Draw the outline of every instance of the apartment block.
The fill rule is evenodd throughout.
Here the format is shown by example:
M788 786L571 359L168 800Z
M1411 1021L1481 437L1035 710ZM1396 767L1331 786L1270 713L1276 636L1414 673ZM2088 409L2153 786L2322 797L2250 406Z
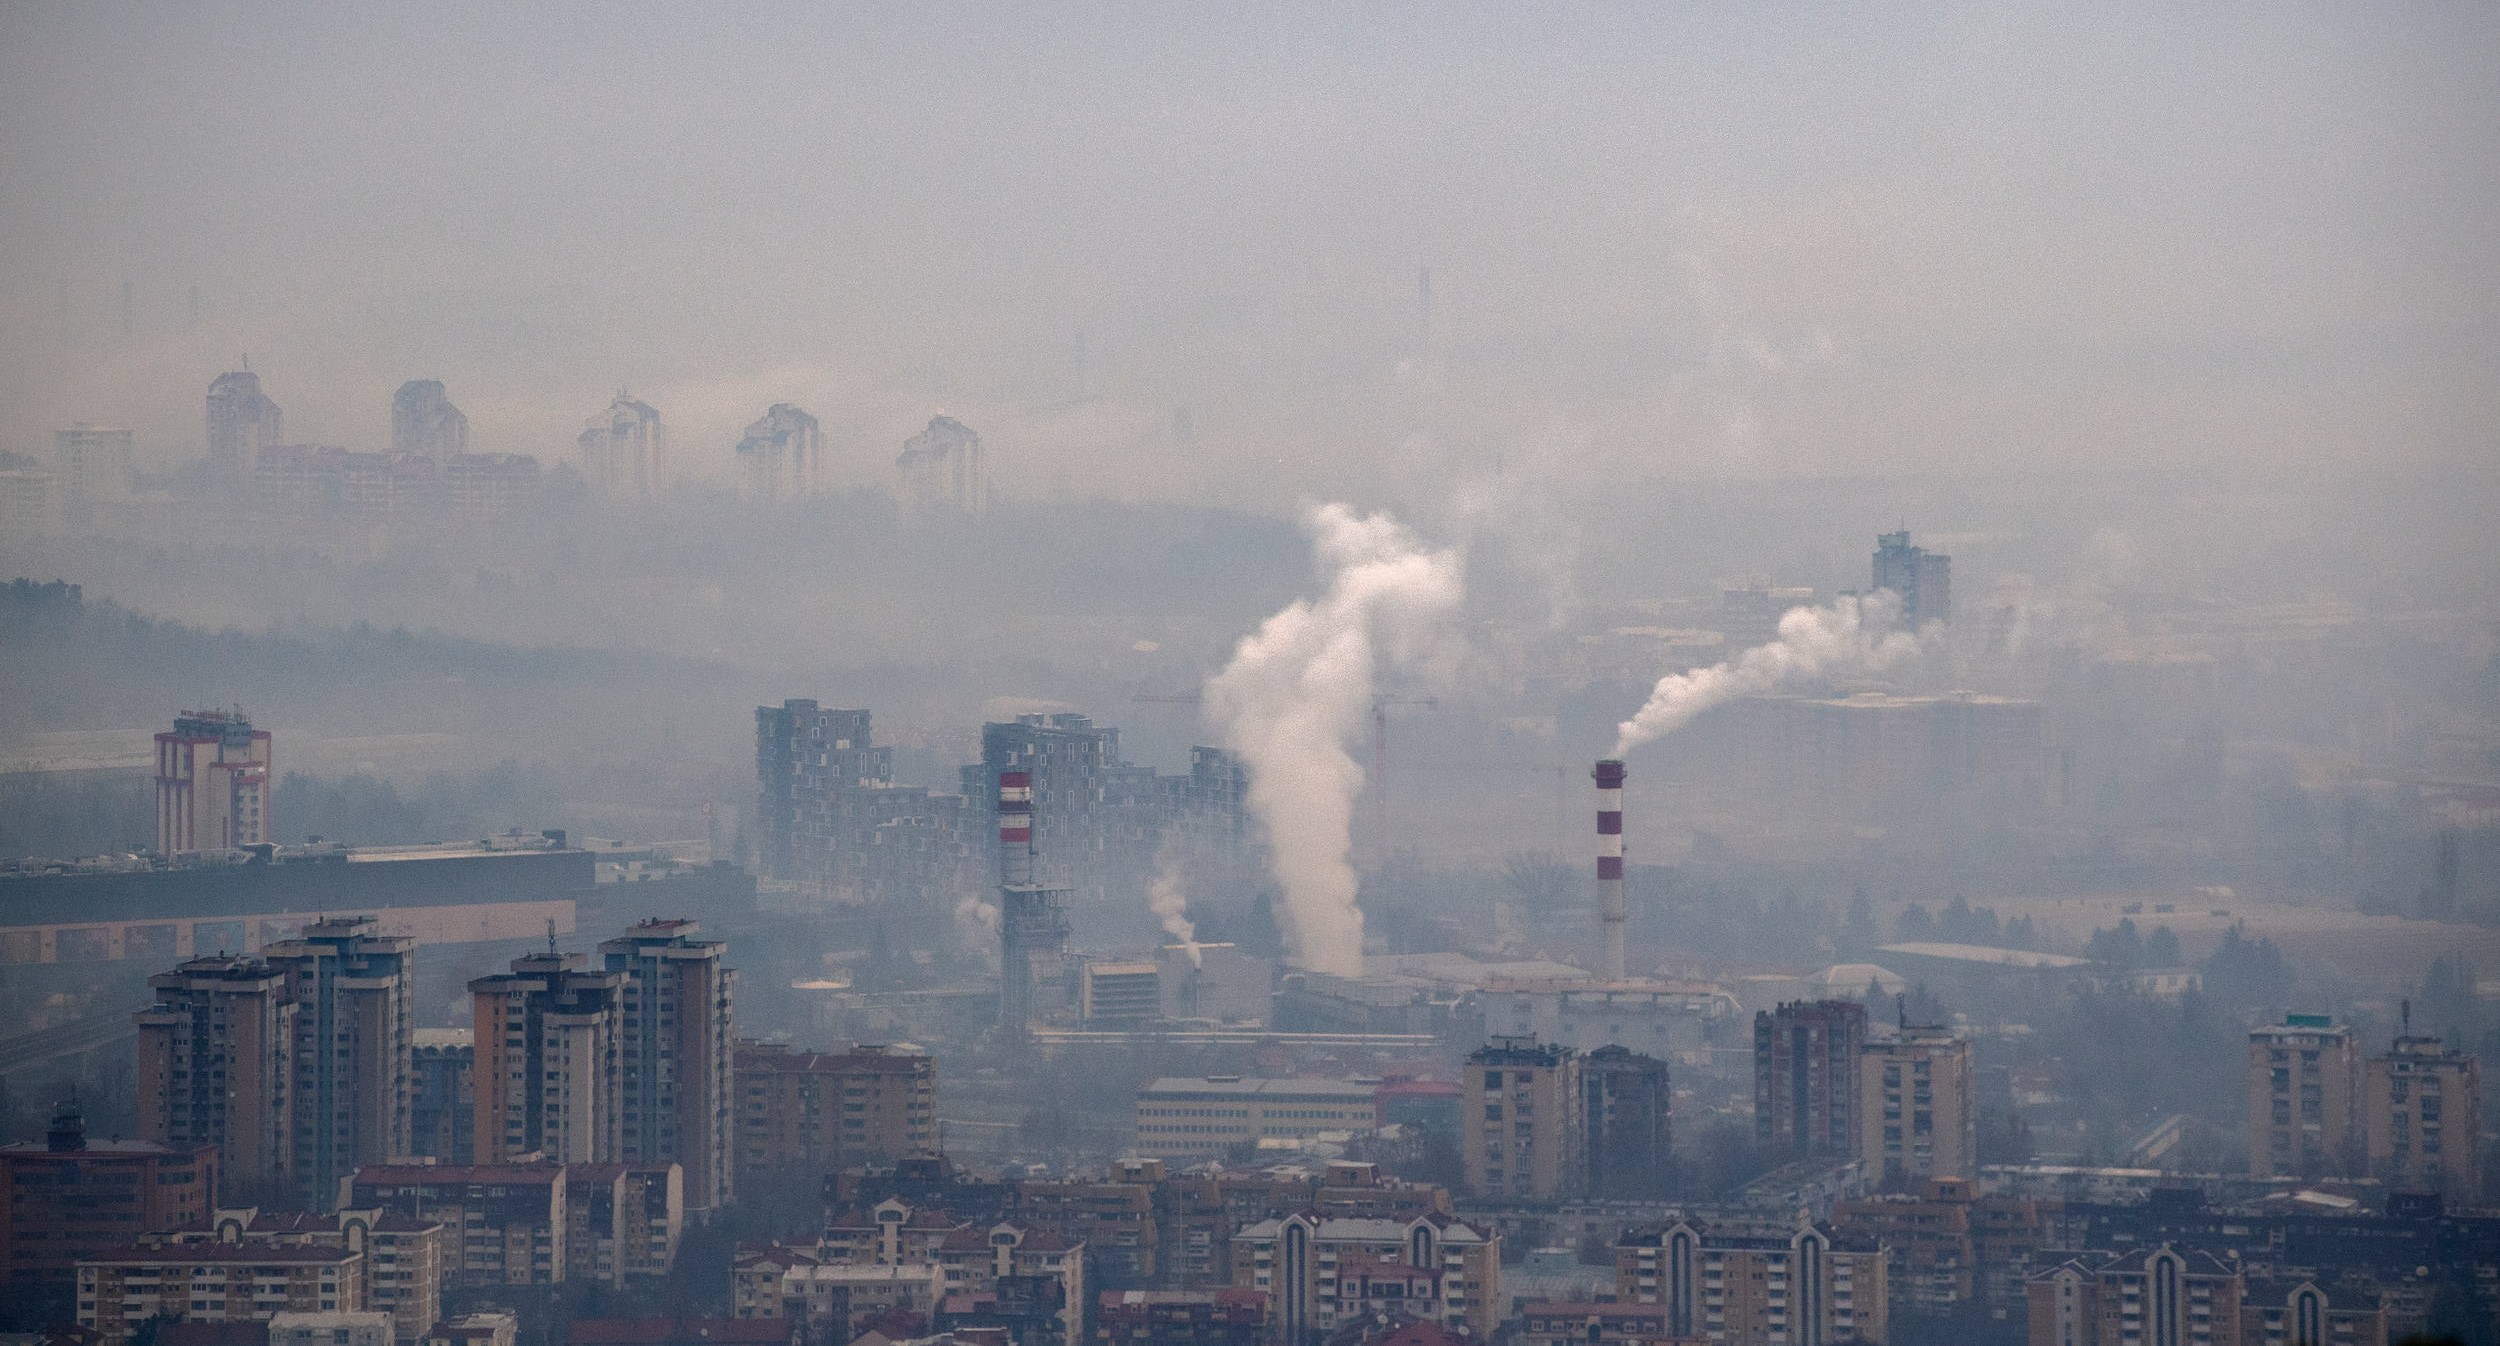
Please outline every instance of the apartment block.
M680 1166L635 1167L613 1162L565 1165L565 1188L567 1280L621 1285L633 1280L654 1281L666 1276L673 1266L684 1228L683 1178Z
M445 1263L452 1250L452 1231L438 1219L373 1209L348 1209L325 1215L263 1211L253 1206L218 1208L208 1219L150 1234L139 1240L148 1246L313 1247L361 1251L358 1297L368 1311L383 1314L399 1346L413 1346L441 1316Z
M742 1184L755 1174L798 1172L820 1174L837 1168L890 1163L908 1156L938 1152L936 1065L931 1057L866 1043L844 1053L805 1052L783 1045L741 1041L735 1048L735 1093L737 1101L737 1158Z
M296 1007L288 1098L292 1109L292 1180L296 1200L310 1210L327 1207L345 1176L364 1164L385 1162L409 1153L413 1094L411 1059L412 939L382 935L376 917L355 916L319 920L305 927L298 938L265 947L263 957L286 978L285 995Z
M1672 1093L1667 1063L1619 1046L1605 1046L1588 1053L1581 1064L1582 1104L1588 1191L1618 1198L1663 1195L1672 1165L1671 1128Z
M550 952L513 959L510 972L471 981L473 1054L472 1153L480 1163L497 1164L532 1155L559 1163L614 1161L623 1153L622 1030L623 973L585 970L582 955Z
M685 1199L689 1209L704 1210L727 1204L733 1198L735 1126L733 996L735 972L721 965L726 943L699 939L695 921L652 919L598 946L602 971L624 974L619 1059L623 1108L619 1159L638 1164L678 1163L685 1172Z
M1842 1343L1886 1341L1889 1331L1888 1260L1881 1245L1837 1233L1827 1225L1803 1219L1790 1227L1713 1227L1684 1220L1627 1231L1616 1243L1617 1301L1625 1305L1660 1305L1666 1310L1668 1335L1674 1338L1700 1338L1730 1346L1838 1346Z
M0 1144L0 1282L23 1294L62 1294L74 1283L77 1259L128 1241L136 1231L176 1227L202 1220L219 1199L219 1153L214 1144L170 1144L151 1139L90 1139L76 1106L58 1109L43 1141Z
M1431 1297L1404 1308L1411 1315L1488 1341L1509 1311L1501 1290L1500 1235L1439 1214L1407 1220L1325 1216L1307 1211L1238 1228L1231 1240L1233 1287L1263 1291L1270 1297L1271 1319L1284 1342L1302 1341L1309 1334L1328 1332L1361 1315L1372 1287L1424 1288ZM1348 1285L1341 1271L1386 1266L1437 1274L1399 1283L1391 1272L1376 1281L1368 1274Z
M1790 1158L1853 1154L1859 1145L1860 1055L1867 1036L1865 1007L1855 1001L1788 1002L1756 1015L1754 1037L1756 1142L1769 1154Z
M2241 1346L2244 1280L2236 1269L2211 1254L2164 1245L2125 1252L2047 1253L2028 1283L2028 1340L2048 1346ZM2329 1339L2323 1334L2306 1339L2313 1346L2324 1346Z
M570 1228L564 1165L553 1163L474 1165L377 1165L358 1170L345 1185L342 1205L355 1209L374 1209L411 1219L440 1221L448 1232L450 1247L442 1265L445 1283L472 1287L550 1285L566 1280L570 1265L566 1241Z
M1894 1035L1868 1041L1861 1050L1858 1157L1880 1172L1886 1185L1897 1187L1934 1178L1974 1175L1977 1170L1976 1115L1970 1041L1948 1030L1907 1024Z
M2289 1014L2282 1025L2262 1027L2250 1033L2248 1053L2248 1147L2252 1177L2309 1177L2359 1175L2367 1159L2359 1112L2364 1074L2360 1051L2350 1031L2323 1014Z
M2388 1053L2368 1060L2363 1104L2369 1175L2392 1187L2438 1191L2460 1204L2478 1199L2482 1186L2480 1143L2480 1075L2478 1058L2469 1053L2445 1049L2439 1037L2405 1034L2395 1039Z
M475 1052L473 1028L454 1029L416 1029L411 1032L411 1120L410 1155L453 1164L475 1163Z
M1585 1181L1587 1128L1584 1113L1583 1058L1570 1048L1526 1038L1497 1037L1468 1057L1461 1086L1461 1153L1468 1190L1478 1196L1550 1200L1579 1193Z
M109 1343L127 1342L153 1319L205 1323L265 1322L281 1312L363 1311L364 1253L351 1248L295 1245L163 1244L112 1249L83 1256L77 1264L77 1323Z
M287 996L288 975L258 957L221 955L192 959L149 979L155 1004L138 1013L133 1073L140 1138L176 1149L218 1146L228 1195L247 1201L279 1201L291 1198L295 1133L291 1098L299 1006Z

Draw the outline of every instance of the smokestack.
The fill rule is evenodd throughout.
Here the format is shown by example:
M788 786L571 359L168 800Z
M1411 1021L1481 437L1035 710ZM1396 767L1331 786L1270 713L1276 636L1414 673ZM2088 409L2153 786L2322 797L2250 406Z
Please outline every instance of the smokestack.
M1032 793L1029 771L1005 770L1000 772L997 810L1002 884L1009 887L1024 887L1033 884Z
M1626 979L1625 928L1626 913L1623 884L1622 789L1626 774L1625 762L1617 759L1598 760L1592 774L1598 793L1597 831L1598 835L1597 875L1602 916L1603 948L1600 976L1609 983Z

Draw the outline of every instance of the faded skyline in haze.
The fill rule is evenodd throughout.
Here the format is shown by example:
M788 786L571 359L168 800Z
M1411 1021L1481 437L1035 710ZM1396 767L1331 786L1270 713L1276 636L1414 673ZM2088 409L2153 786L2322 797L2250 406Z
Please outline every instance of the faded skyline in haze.
M296 439L380 449L399 382L439 376L472 421L475 447L557 460L620 385L662 409L678 472L725 480L739 427L782 400L822 418L832 482L886 483L900 441L940 410L979 428L1006 488L1205 500L1281 512L1306 496L1454 509L1451 480L1503 466L1582 486L1599 472L1688 477L2188 466L2274 474L2489 466L2500 431L2500 250L2500 15L2486 9L2288 7L2185 15L2138 6L2060 14L1883 7L1804 15L1735 7L1199 12L1105 9L483 6L6 6L0 33L0 446L36 452L73 420L130 424L152 470L199 456L201 389L247 351Z

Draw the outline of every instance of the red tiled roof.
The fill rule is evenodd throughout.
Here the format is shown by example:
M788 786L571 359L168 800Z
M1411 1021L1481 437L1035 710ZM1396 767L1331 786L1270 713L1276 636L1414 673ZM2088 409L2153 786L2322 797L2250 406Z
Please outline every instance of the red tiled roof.
M215 1322L174 1321L158 1323L154 1339L161 1346L266 1346L269 1334L268 1325L262 1321Z
M342 1247L270 1244L183 1243L158 1246L124 1246L80 1255L81 1263L134 1264L160 1264L220 1262L321 1264L348 1260L362 1255Z
M789 1320L777 1318L741 1319L656 1317L652 1318L584 1318L571 1321L566 1336L568 1346L772 1346L788 1346L794 1328Z
M373 1165L359 1168L354 1175L355 1185L553 1185L566 1166L553 1163L476 1165Z

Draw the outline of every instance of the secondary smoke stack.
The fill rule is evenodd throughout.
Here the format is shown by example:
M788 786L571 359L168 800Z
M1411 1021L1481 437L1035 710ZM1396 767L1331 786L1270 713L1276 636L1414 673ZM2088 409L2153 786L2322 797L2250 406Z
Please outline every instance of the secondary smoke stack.
M1032 821L1033 797L1029 771L1005 770L1000 772L997 810L1002 884L1009 887L1026 887L1033 883L1033 842Z
M1626 915L1623 881L1623 837L1622 788L1627 773L1623 760L1605 759L1596 762L1592 775L1598 791L1597 835L1598 839L1597 875L1602 916L1603 950L1600 976L1607 982L1620 982L1626 979L1625 927Z

